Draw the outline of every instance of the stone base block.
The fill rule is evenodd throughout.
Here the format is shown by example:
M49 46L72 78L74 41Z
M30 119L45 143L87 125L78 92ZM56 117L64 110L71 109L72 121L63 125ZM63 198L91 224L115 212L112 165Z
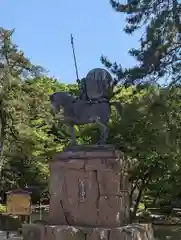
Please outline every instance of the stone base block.
M135 224L129 225L122 227L110 229L111 228L87 228L83 227L61 226L52 226L50 225L44 226L36 224L30 224L32 225L25 224L27 225L23 225L23 239L26 240L82 240L136 240L155 240L153 230L151 224Z
M22 229L23 239L25 240L44 240L45 238L45 226L38 224L26 224L22 226L24 227Z
M130 189L128 171L128 163L121 152L108 148L105 144L105 148L91 146L87 149L75 151L75 150L58 153L56 154L50 163L50 204L48 225L68 225L90 227L106 227L118 227L129 223L129 193Z

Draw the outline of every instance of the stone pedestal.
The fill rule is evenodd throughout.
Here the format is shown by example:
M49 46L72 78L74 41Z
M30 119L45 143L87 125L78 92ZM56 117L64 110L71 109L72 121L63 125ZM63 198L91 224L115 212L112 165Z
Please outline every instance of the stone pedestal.
M155 240L152 228L153 227L149 224L140 225L142 224L136 224L128 225L123 227L115 228L109 229L111 228L92 228L65 226L46 226L36 225L30 224L32 225L24 225L23 228L23 239L26 240L101 240Z
M129 186L126 161L124 159L122 153L118 152L113 149L109 149L105 148L101 149L94 147L86 149L87 150L70 151L59 153L54 157L50 164L50 213L49 224L62 225L84 226L93 227L116 227L127 224L129 221Z
M26 225L23 226L23 240L100 240L154 240L153 233L151 225L128 225L129 221L129 192L130 188L128 178L128 165L124 158L122 153L109 146L99 147L101 146L91 146L82 148L71 149L61 153L56 154L50 163L50 204L48 224L44 226L36 224Z

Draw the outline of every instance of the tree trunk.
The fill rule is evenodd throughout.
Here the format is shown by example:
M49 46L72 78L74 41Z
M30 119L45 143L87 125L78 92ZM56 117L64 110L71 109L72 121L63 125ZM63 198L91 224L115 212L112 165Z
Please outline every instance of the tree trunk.
M138 194L135 205L134 206L133 211L131 215L131 219L132 221L136 218L136 214L141 200L143 192L144 192L145 187L145 183L143 182L142 181L141 187Z
M139 180L138 178L133 186L133 182L132 185L132 187L131 192L129 196L129 202L130 216L130 223L132 223L132 216L131 218L132 214L131 209L133 202L133 194L138 185Z

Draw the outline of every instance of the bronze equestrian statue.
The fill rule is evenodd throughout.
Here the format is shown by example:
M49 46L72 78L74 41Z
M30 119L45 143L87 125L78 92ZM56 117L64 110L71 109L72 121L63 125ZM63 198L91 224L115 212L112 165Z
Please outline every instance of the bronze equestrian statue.
M97 68L90 71L85 78L78 82L80 86L80 94L79 99L67 92L57 92L51 95L50 99L54 112L57 113L59 112L61 108L63 109L64 121L67 124L71 126L72 134L72 145L76 145L76 139L75 134L74 125L82 125L90 123L97 123L101 127L102 133L100 138L97 144L102 144L106 142L108 135L108 124L111 112L111 108L110 105L114 105L120 114L122 109L120 102L109 102L109 95L113 90L113 86L112 84L113 80L111 75L106 69Z

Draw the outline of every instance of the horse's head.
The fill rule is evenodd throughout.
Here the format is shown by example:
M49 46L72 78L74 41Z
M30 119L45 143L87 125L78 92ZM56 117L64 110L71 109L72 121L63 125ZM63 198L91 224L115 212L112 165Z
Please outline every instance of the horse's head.
M64 108L73 102L74 97L72 96L67 92L57 92L53 94L50 97L50 101L52 105L52 109L54 113L58 113L59 112L61 107Z
M55 114L59 111L59 107L57 102L56 99L56 93L55 93L51 95L50 96L50 100L52 108L52 113Z

